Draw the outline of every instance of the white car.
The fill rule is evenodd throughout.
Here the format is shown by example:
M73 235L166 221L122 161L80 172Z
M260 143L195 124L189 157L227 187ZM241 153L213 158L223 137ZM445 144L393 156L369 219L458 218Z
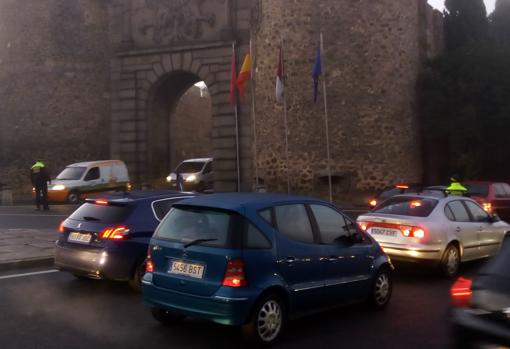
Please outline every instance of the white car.
M385 252L394 260L417 262L418 261L439 263L444 273L448 276L452 276L457 273L461 262L492 256L498 253L505 235L510 232L510 225L493 215L488 215L477 202L466 197L454 196L448 196L442 192L436 193L426 193L420 194L399 195L386 200L370 212L359 216L357 220L360 227L377 240Z
M196 192L213 191L214 185L213 158L197 158L195 159L191 159L185 160L178 165L176 169L167 176L166 180L173 189L177 189L177 173L179 173L182 178L183 190L186 191L198 191Z

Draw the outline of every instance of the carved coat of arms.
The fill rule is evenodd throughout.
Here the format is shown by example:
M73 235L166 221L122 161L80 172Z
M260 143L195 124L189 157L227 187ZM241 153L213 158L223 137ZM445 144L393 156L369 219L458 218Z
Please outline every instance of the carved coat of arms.
M144 36L149 38L154 44L168 44L199 39L204 35L204 26L207 25L212 28L215 25L216 17L214 13L204 13L203 6L206 0L145 0L145 9L151 12L151 19L138 28L139 32Z

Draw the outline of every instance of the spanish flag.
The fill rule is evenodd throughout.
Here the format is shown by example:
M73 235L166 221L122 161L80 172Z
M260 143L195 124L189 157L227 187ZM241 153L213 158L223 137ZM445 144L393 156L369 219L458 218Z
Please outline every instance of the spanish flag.
M246 88L245 83L251 79L251 68L252 66L250 54L246 54L244 61L237 79L237 85L241 98L245 98L245 94Z

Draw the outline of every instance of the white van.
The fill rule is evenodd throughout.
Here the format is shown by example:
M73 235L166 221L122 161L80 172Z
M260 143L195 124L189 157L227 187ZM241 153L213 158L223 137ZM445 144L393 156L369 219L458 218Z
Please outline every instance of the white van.
M51 202L58 202L77 203L89 194L115 190L130 190L128 171L124 162L119 160L103 160L101 161L82 162L69 165L54 179L52 179L51 184L48 188L48 200Z

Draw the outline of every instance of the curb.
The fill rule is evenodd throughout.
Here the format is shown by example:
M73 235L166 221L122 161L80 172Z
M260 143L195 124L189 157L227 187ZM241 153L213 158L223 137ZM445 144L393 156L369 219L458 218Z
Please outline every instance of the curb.
M14 270L23 269L43 267L50 267L54 265L54 256L47 256L45 257L38 257L30 259L18 260L9 261L5 262L0 262L0 271L10 271Z

